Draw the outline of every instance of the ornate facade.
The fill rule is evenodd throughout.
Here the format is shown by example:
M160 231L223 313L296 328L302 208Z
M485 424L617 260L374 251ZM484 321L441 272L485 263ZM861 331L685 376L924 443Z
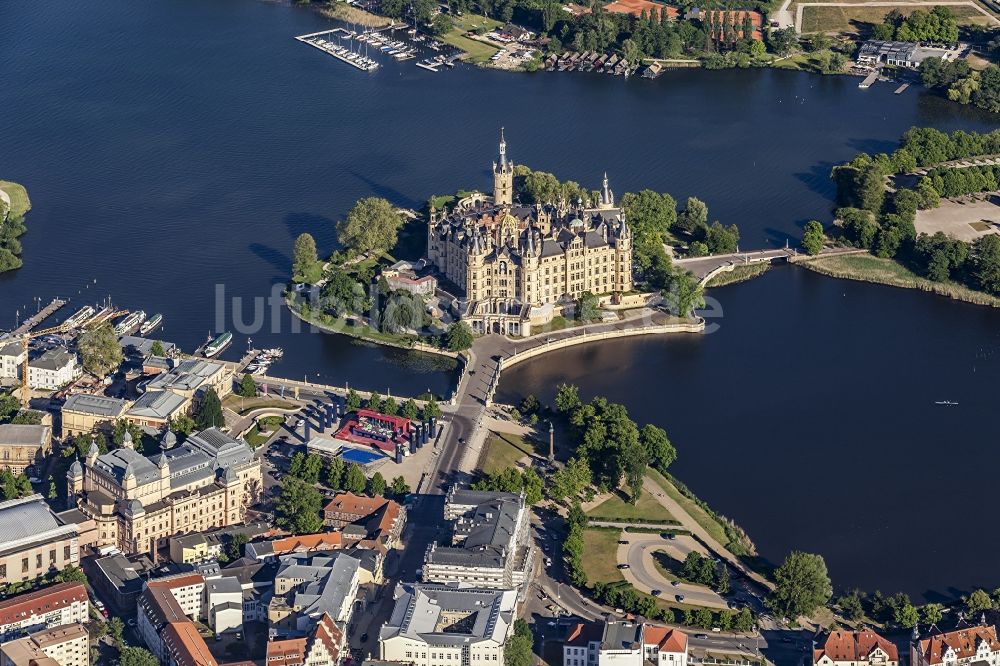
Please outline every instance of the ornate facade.
M243 523L247 507L254 502L262 487L262 465L248 445L212 428L190 436L181 444L177 444L175 436L169 430L164 437L161 453L147 459L130 447L130 440L126 435L126 445L101 456L93 444L84 464L75 461L67 475L69 504L95 520L97 527L97 546L112 545L125 553L148 552L167 545L169 536Z
M450 214L440 216L432 209L428 233L428 262L463 292L466 302L463 316L476 332L529 335L531 324L550 320L555 306L577 300L585 291L599 295L629 292L632 288L632 237L621 209L616 207L606 174L597 206L589 209L580 200L573 204L562 201L522 205L513 201L514 166L507 156L506 143L501 132L499 159L493 163L493 195L474 194L460 201Z

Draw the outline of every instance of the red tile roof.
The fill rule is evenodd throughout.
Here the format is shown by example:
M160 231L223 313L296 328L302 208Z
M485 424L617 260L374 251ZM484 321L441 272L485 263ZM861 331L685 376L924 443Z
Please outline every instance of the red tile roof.
M360 496L350 493L344 492L338 494L324 507L324 511L354 515L361 517L366 517L372 514L391 500L381 497L372 498L365 496Z
M868 661L875 650L879 649L886 654L888 660L898 662L898 655L897 646L869 629L855 632L843 631L831 632L827 637L822 647L814 650L814 664L818 663L824 655L834 662L861 662Z
M269 666L300 666L305 664L307 639L303 638L298 639L294 639L271 641L267 643L266 658L266 664Z
M686 653L688 644L688 638L687 634L680 630L667 627L647 625L644 628L643 641L644 645L656 645L658 652L681 653Z
M338 532L326 532L313 534L294 536L270 541L274 555L278 555L298 551L304 551L328 548L333 549L338 549L342 547L342 534Z
M975 656L978 645L985 640L991 651L1000 651L1000 642L997 637L996 629L993 625L984 626L980 625L935 635L919 641L919 651L928 664L938 664L943 662L943 656L950 647L955 652L957 660Z
M19 595L4 601L0 602L0 625L12 624L32 615L47 613L67 607L76 602L87 601L88 597L85 586L81 583L60 583L37 591Z
M579 647L587 647L591 641L600 641L602 636L602 624L594 622L587 623L578 623L570 626L564 639L564 644Z
M343 641L343 633L328 613L324 613L317 625L314 636L314 642L318 641L323 643L331 656L331 660L334 664L339 663L339 657L340 647Z
M210 652L207 645L192 622L188 621L168 624L161 633L161 637L166 648L176 666L219 666L217 662Z
M173 589L200 584L204 584L205 580L201 574L181 574L152 580L147 583L147 587L152 588L158 588Z

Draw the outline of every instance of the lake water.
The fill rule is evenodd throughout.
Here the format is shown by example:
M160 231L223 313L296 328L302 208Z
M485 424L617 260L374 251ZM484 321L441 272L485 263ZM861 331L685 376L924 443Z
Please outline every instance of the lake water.
M0 176L26 184L33 200L22 270L0 276L0 327L58 294L75 299L69 310L111 295L117 305L165 314L164 337L190 349L222 326L237 333L230 356L237 356L248 336L233 321L233 298L247 311L287 279L293 237L309 230L325 255L335 247L335 223L359 197L375 194L417 209L429 195L488 185L499 126L504 125L513 159L596 188L606 169L618 194L645 187L706 200L712 218L741 226L743 248L781 245L811 218L828 216L832 197L829 168L859 151L887 150L911 124L981 130L995 127L994 117L912 90L896 97L888 84L860 92L856 80L771 71L671 72L653 82L571 74L516 75L461 67L435 74L387 59L376 73L364 74L291 38L332 24L304 9L252 0L75 3L11 0L0 7L5 36L0 42ZM986 388L996 373L985 360L969 375L977 350L992 349L997 314L932 298L779 270L761 280L717 292L726 312L721 332L704 338L626 342L576 350L519 368L504 379L507 394L550 386L570 368L587 393L606 393L668 428L682 454L676 472L722 511L744 523L766 556L778 559L793 545L826 554L837 583L921 592L951 584L1000 584L988 555L997 538L967 549L959 544L976 523L960 517L990 500L981 478L996 464ZM288 353L274 373L399 392L448 392L454 373L429 359L318 333L292 334L289 317L278 308L275 322L252 336L256 346L283 345ZM929 402L962 397L961 407L943 413Z

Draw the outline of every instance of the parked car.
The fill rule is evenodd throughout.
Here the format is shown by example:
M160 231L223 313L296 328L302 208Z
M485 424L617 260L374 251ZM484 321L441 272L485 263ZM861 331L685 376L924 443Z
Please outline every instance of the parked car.
M697 633L699 634L695 634L695 638L700 639L707 639L708 635L704 633Z
M683 594L676 594L675 597L676 601L681 602L683 602L685 597L684 596Z
M618 540L618 544L622 545L626 545L629 544L629 541L624 539L620 540Z
M617 565L617 568L621 570L628 569L630 568L630 565L626 563L622 563Z
M671 584L672 586L677 587L680 585L680 581L674 580L676 581L672 581Z
M662 591L658 589L655 589L651 590L651 595L656 596L660 596L662 593Z

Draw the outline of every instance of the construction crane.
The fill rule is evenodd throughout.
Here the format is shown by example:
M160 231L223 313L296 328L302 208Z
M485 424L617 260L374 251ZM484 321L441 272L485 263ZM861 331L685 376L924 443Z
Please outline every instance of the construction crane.
M25 333L20 336L23 356L22 363L22 370L21 403L23 408L27 409L30 405L29 360L29 345L31 340L48 335L64 333L75 328L64 323L55 326ZM79 327L83 329L87 329L121 315L128 313L128 310L117 310L106 316L92 318Z

